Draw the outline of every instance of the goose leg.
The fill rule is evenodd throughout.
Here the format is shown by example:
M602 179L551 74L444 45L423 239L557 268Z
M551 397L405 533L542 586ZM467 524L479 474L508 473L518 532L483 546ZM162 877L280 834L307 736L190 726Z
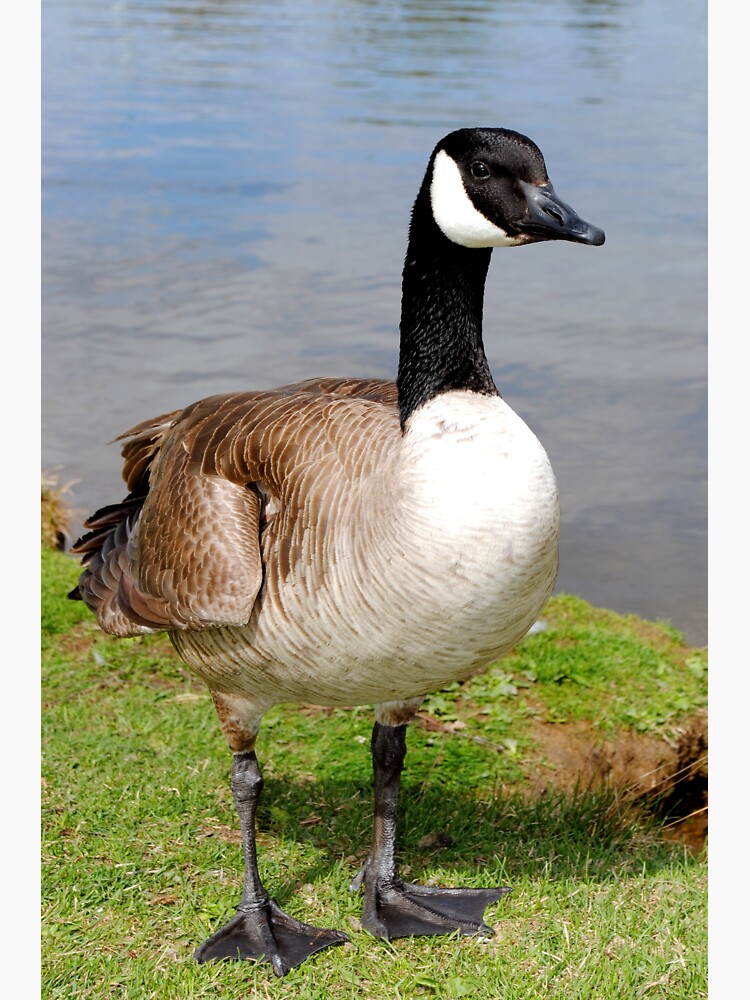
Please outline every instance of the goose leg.
M443 888L414 885L404 882L397 874L395 862L395 840L397 803L401 773L406 751L406 725L391 726L375 722L371 742L374 776L375 810L371 851L361 870L352 882L351 889L356 890L364 885L365 897L362 924L374 935L387 940L406 936L448 934L457 930L466 935L491 934L492 930L483 920L485 908L511 890L507 887L480 889Z
M255 751L234 754L231 786L240 821L245 865L243 892L237 915L199 947L194 955L198 962L226 959L251 959L270 962L276 975L281 977L316 952L331 945L341 944L349 939L343 932L315 927L296 920L285 913L269 896L260 879L257 864L255 836L255 817L263 782Z

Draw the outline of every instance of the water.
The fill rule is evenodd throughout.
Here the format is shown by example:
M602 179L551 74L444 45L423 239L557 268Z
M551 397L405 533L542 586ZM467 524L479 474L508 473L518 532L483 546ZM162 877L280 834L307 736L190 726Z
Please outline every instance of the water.
M104 443L140 420L223 390L266 387L319 374L395 375L401 273L409 213L431 149L446 131L466 125L502 125L527 133L541 146L557 193L608 234L602 249L557 243L494 253L485 298L485 343L495 379L505 397L542 439L558 476L564 515L558 587L623 612L671 620L694 644L706 642L706 206L705 9L697 0L444 0L230 0L163 2L155 0L43 0L43 467L62 466L62 479L75 479L74 503L85 513L122 495L117 448Z

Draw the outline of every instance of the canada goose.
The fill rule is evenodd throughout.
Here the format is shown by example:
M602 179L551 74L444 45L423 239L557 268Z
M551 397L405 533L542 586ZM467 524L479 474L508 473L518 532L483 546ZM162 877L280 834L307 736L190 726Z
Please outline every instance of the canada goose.
M508 890L423 887L402 882L395 865L396 806L408 725L426 693L477 672L510 649L529 629L553 588L557 570L559 510L555 478L542 445L500 396L490 373L482 342L483 291L492 248L556 239L601 246L605 237L556 196L537 145L520 133L497 128L466 128L447 134L433 151L413 209L404 268L398 381L326 378L287 385L274 390L217 395L140 424L121 436L127 499L94 513L73 550L86 566L71 596L84 600L105 631L121 637L165 629L181 658L207 683L233 757L231 785L242 831L245 871L239 913L197 950L196 959L244 958L269 961L279 977L321 948L346 941L346 934L301 923L281 911L259 879L255 843L255 814L263 782L254 749L263 714L272 705L286 701L338 706L374 703L373 759L375 814L370 853L351 887L364 889L363 925L379 938L446 933L488 933L484 909Z

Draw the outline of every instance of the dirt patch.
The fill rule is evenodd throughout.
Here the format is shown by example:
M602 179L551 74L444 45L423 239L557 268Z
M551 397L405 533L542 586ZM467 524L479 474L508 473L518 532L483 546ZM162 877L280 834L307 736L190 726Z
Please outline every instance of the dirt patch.
M84 622L77 625L68 632L59 637L60 650L65 655L76 658L82 657L89 654L97 637L101 634L95 623Z
M665 836L683 843L697 852L705 845L708 826L707 790L708 758L707 716L702 713L686 720L674 730L675 738L672 742L645 734L625 730L612 739L601 739L586 724L531 722L530 734L536 745L524 768L532 789L540 793L549 786L571 790L577 788L613 787L660 816L665 824Z

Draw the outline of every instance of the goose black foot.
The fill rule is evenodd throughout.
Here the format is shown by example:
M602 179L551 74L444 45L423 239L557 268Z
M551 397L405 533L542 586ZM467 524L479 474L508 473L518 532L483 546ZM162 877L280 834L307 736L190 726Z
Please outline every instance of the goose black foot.
M388 940L399 937L447 934L457 931L464 935L490 936L494 931L483 919L486 907L511 890L507 887L466 889L433 887L409 884L399 880L394 882L367 884L362 923L364 927L377 937Z
M276 975L281 978L289 971L304 962L309 956L326 947L345 943L348 939L347 935L339 931L315 927L296 920L282 911L272 899L261 907L238 912L236 916L200 946L195 953L196 960L201 963L226 959L266 961L271 964Z

